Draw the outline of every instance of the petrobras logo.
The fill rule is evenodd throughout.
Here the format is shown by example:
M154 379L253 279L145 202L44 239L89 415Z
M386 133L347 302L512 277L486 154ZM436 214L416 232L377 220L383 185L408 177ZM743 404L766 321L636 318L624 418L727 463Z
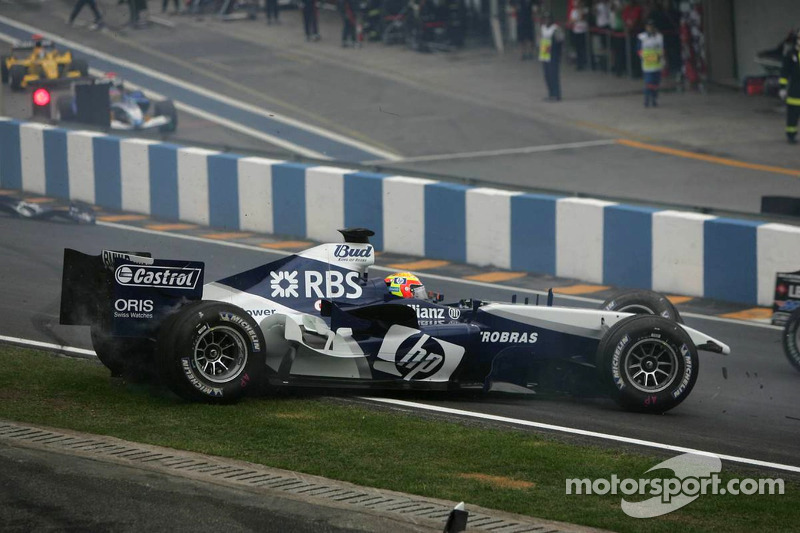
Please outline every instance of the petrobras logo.
M180 289L189 290L194 289L200 277L201 269L197 268L192 268L157 266L120 265L115 272L115 278L118 284L125 286L159 288Z
M372 256L373 249L371 245L362 245L362 246L347 244L339 244L334 247L333 256L340 262L366 262L373 257Z
M295 271L274 271L270 273L271 298L323 298L327 299L338 298L356 299L362 296L363 290L359 282L359 273L352 271L344 273L334 270L330 270L323 273L309 270L301 272Z
M537 342L538 338L538 332L494 331L485 331L481 333L481 342L502 343L528 343L532 344Z

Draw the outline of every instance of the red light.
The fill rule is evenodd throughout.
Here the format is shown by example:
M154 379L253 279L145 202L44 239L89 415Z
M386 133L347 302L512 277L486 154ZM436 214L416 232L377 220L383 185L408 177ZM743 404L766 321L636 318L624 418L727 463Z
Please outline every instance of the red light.
M33 101L35 105L40 106L45 106L49 104L51 100L51 95L47 90L43 88L38 88L33 94Z

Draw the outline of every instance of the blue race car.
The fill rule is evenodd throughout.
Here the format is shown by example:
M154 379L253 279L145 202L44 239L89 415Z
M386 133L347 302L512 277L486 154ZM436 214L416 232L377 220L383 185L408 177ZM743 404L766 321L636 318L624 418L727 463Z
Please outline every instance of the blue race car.
M99 257L65 249L60 323L91 326L95 353L114 374L126 373L136 366L155 370L172 391L187 399L216 403L230 402L259 387L300 386L439 389L528 390L549 387L565 390L597 384L628 410L661 413L678 405L690 394L698 375L698 349L728 354L729 346L682 324L676 310L663 296L647 291L629 291L616 296L599 310L466 300L444 305L439 297L432 297L411 272L374 279L367 276L375 254L366 229L341 230L345 242L323 244L265 265L204 285L204 263L154 259L143 253L106 251Z

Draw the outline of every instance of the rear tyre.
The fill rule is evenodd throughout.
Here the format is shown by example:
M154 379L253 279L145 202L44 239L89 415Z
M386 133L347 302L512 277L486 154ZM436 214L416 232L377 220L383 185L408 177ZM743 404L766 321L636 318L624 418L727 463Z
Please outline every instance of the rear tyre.
M156 116L166 116L171 119L170 123L163 125L158 129L162 132L173 132L177 129L178 119L176 110L172 100L166 100L162 101L155 102L155 112Z
M245 311L233 305L209 301L188 305L177 313L173 321L160 331L156 352L156 357L159 373L165 385L178 395L187 400L218 404L235 402L261 381L265 370L265 343L258 325Z
M82 77L86 77L89 73L88 64L85 60L79 59L73 59L69 66L69 71L78 71Z
M15 91L22 91L22 83L27 71L26 67L22 65L12 65L9 70L8 77L8 82L11 89Z
M608 330L598 346L596 360L601 384L616 402L627 410L648 413L662 413L676 407L689 395L695 384L699 369L697 350L688 334L675 322L659 316L637 315L622 319Z
M673 304L662 294L652 291L646 290L632 289L622 291L616 294L602 303L600 309L604 310L624 312L638 314L644 314L657 315L675 321L679 323L683 323L681 316Z
M59 115L59 120L64 121L70 121L76 119L76 114L73 108L73 100L72 96L68 95L60 95L57 100L57 107Z
M0 58L0 81L3 84L7 84L9 80L9 70L6 63L7 59L11 56L3 55Z
M800 309L796 309L789 317L785 325L783 332L783 346L785 355L789 361L796 370L800 371Z

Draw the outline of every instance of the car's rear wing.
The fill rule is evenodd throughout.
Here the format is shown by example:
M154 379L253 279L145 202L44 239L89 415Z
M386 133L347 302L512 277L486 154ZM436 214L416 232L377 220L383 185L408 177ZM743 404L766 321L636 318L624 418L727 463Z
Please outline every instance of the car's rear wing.
M60 313L60 325L87 325L99 327L116 336L137 337L152 337L163 320L187 302L202 299L204 263L154 259L148 253L104 251L101 255L92 256L70 249L65 248Z

